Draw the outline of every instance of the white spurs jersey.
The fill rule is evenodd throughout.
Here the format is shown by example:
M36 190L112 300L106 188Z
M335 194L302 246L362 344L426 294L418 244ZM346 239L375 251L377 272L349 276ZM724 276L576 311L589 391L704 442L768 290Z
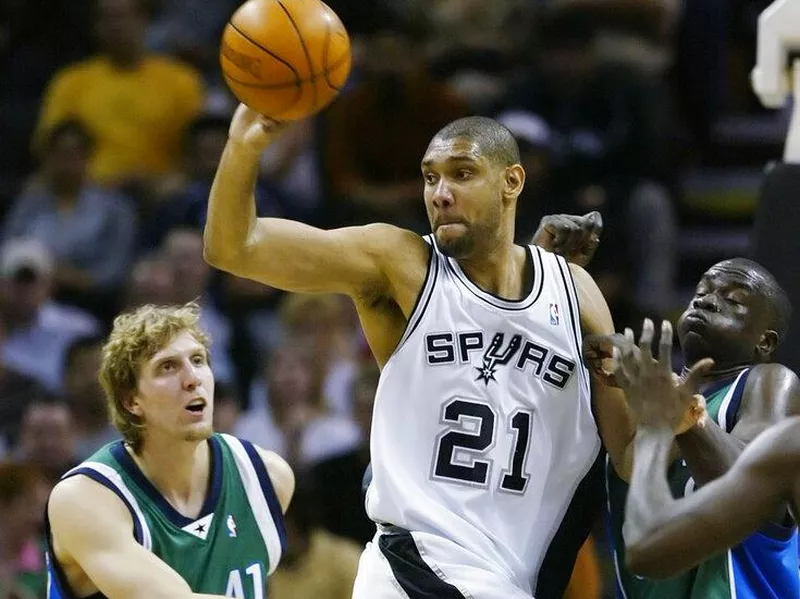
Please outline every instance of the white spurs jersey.
M373 522L407 528L421 545L423 536L437 541L419 551L435 563L458 563L459 557L429 554L462 551L465 559L498 573L540 598L556 594L543 589L566 585L575 555L601 505L602 482L601 445L591 408L589 376L581 361L581 334L578 302L568 265L561 258L533 246L528 249L533 266L533 284L529 294L521 301L507 301L481 290L467 278L455 260L440 253L431 235L425 238L432 247L427 276L403 337L382 372L375 402L371 439L372 479L366 496L367 511Z

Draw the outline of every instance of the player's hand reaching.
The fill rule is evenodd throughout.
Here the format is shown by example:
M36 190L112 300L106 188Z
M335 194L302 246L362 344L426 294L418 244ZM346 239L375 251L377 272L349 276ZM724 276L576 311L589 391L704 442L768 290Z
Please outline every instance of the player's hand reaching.
M229 139L254 153L259 154L288 126L288 122L271 119L262 115L241 103L234 113L229 129Z
M673 333L671 323L663 320L659 348L659 358L655 359L652 353L654 326L651 320L645 318L638 346L634 342L633 332L628 328L624 337L616 335L612 339L612 368L616 382L625 391L627 400L640 425L655 427L669 427L677 436L697 424L703 426L706 418L704 397L697 392L703 378L713 366L713 360L706 358L695 364L684 378L676 377L673 372L671 362Z
M583 267L587 266L593 257L598 246L603 228L602 218L599 212L594 211L582 216L561 214L544 216L531 242L544 249L563 256L570 262Z

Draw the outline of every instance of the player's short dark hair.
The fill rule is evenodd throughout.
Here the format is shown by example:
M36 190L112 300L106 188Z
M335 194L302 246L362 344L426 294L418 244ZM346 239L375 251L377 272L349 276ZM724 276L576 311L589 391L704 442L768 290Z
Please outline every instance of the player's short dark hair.
M52 151L61 140L68 137L75 137L79 142L84 152L88 154L93 150L95 143L94 139L84 124L76 119L67 119L58 122L50 128L45 139L44 149L46 153Z
M780 341L784 339L787 333L793 309L791 301L788 295L769 270L759 263L749 259L740 257L727 260L723 262L754 273L762 280L758 290L768 301L768 308L770 315L770 328L777 333Z
M509 129L491 118L479 116L470 116L453 121L444 127L434 136L433 140L449 140L458 138L470 140L477 143L482 154L495 162L504 166L511 166L520 162L520 154L517 141Z

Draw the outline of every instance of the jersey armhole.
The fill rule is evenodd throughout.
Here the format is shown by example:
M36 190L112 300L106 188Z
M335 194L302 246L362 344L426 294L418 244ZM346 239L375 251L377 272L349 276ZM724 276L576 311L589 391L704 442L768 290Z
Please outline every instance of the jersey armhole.
M398 353L416 329L421 322L424 316L431 299L440 268L440 260L433 235L427 235L422 238L430 245L430 250L425 278L410 315L407 322L403 335L389 358L387 364L394 355Z

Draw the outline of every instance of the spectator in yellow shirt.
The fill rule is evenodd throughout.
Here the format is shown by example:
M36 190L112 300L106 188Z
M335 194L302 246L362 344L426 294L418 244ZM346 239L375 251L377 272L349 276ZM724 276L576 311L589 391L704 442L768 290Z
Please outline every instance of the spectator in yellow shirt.
M101 54L63 69L53 77L44 98L35 139L37 146L53 125L67 119L76 119L83 123L96 141L95 152L90 165L90 174L98 183L121 184L133 181L146 182L168 173L179 165L183 130L196 116L203 106L203 91L200 76L190 67L168 58L146 53L144 43L147 18L143 0L97 0L96 30L101 48Z

